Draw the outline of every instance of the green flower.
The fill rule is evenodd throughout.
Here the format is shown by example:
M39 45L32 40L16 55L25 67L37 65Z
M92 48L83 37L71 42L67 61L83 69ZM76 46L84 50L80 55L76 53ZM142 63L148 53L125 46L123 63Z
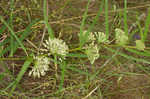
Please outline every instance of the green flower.
M145 49L145 45L143 41L141 40L136 40L136 48L139 50L144 50Z
M35 57L34 58L34 65L31 71L30 70L29 75L30 77L33 73L34 78L35 77L41 78L40 77L45 75L47 73L45 72L49 70L49 66L50 62L48 57L42 56L37 56Z
M95 60L99 58L99 49L96 43L95 45L93 41L91 44L87 45L84 47L85 51L85 52L87 56L90 61L91 65L92 64L96 61Z
M44 42L46 43L43 43L44 47L46 48L45 51L48 51L50 55L53 54L53 55L57 54L61 55L66 56L66 54L67 54L69 49L65 42L62 42L64 41L56 38L52 39L49 38L49 39Z
M116 37L116 43L120 45L124 45L128 43L128 37L123 30L122 30L118 28L115 29Z

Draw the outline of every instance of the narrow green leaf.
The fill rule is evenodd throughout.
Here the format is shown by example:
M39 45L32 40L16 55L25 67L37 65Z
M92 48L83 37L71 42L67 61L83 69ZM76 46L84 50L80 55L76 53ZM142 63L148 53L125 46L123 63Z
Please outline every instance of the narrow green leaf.
M95 18L93 19L92 23L85 34L83 34L83 27L82 28L80 27L80 47L82 47L88 39L88 37L91 30L94 28L95 24L97 23L97 20L98 20L103 9L104 0L102 0L102 1L99 7L99 9ZM83 24L81 24L81 26L85 24L85 22ZM84 16L83 16L83 19L84 19ZM85 21L86 19L84 20ZM82 34L81 31L82 31ZM85 13L87 13L85 12ZM82 21L84 21L82 20ZM82 30L81 30L82 29Z
M48 22L48 18L47 11L48 13L47 8L47 2L49 1L45 0L44 1L43 9L44 13L44 22L48 30L49 35L52 40L54 37L53 31L49 23Z
M25 60L24 64L21 69L18 75L17 76L17 77L13 86L12 87L11 91L10 91L9 95L10 97L16 88L18 84L22 78L24 74L30 65L33 59L30 57L28 57L26 61Z
M105 31L107 39L109 38L109 25L108 12L108 0L105 0Z
M14 4L14 0L11 0L10 5L11 12L10 13L10 26L13 31L13 22L14 14L13 16ZM14 46L13 48L14 42L14 37L12 36L10 36L10 44L11 48L9 56L12 57L13 56L13 52Z
M94 27L98 20L102 11L103 11L104 0L102 0L100 5L99 8L99 9L96 16L93 20L92 23L88 29L88 31L91 31Z
M61 65L61 79L59 87L60 92L63 88L64 80L66 69L66 63L63 59L63 61Z
M127 0L124 0L124 28L126 36L128 36L128 30L127 17Z
M144 42L146 40L148 31L149 31L150 19L150 8L148 11L147 19L146 17L145 24L144 35L144 39L142 41Z
M79 38L80 42L80 47L82 47L84 45L85 39L83 32L83 30L87 16L88 8L91 1L92 0L88 0L88 1L85 12L84 13L83 17L80 28L80 34ZM90 31L87 31L87 35L89 32ZM87 38L87 37L86 36L86 38Z
M87 58L87 55L83 54L74 53L70 53L66 55L69 57L74 57L83 58Z

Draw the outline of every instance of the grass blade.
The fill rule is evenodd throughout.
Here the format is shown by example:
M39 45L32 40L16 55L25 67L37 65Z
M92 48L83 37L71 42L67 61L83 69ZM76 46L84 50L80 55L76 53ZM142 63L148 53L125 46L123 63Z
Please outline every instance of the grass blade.
M80 39L84 39L82 41L82 43L80 47L82 47L87 40L89 33L93 28L95 25L103 9L103 6L104 0L102 0L101 4L100 4L98 12L95 18L94 18L92 23L88 29L89 30L85 33L84 37L83 34L82 35L83 37ZM82 24L81 23L81 25L82 25ZM82 32L83 32L83 31L82 30Z
M108 0L105 0L105 31L107 39L109 38L109 25L108 12Z
M128 30L127 17L127 0L124 0L124 30L126 34L127 36L128 34Z
M101 5L100 3L99 9L96 16L93 21L89 29L89 31L91 31L99 18L102 11L103 10L104 0L102 0Z
M61 67L61 79L59 87L59 91L61 91L63 88L64 80L66 69L66 62L64 60L61 65L62 69Z
M87 58L87 55L83 54L74 53L70 53L66 55L68 56L66 57L72 57L83 58Z
M9 95L10 97L16 88L18 83L19 83L27 69L30 65L33 59L30 57L28 58L27 59L24 63L24 64L21 69L18 75L17 76L17 77L13 86L12 87L11 91L10 91Z
M44 13L44 22L48 30L48 31L50 38L52 38L53 40L54 36L53 31L49 23L48 22L48 18L47 11L48 13L47 9L48 11L47 6L48 8L47 3L49 1L45 0L44 1L43 9Z
M144 39L142 41L144 42L146 40L148 31L149 31L150 19L150 10L149 8L148 13L145 23L144 35Z
M85 38L83 34L83 30L87 16L87 14L89 6L91 0L88 0L88 1L85 12L84 13L83 17L80 28L80 34L79 38L80 42L80 48L82 48L83 44L84 46ZM88 30L87 32L89 32Z
M14 4L14 0L11 0L10 4L11 2L10 7L11 10L10 15L10 26L13 31L13 19L14 15L13 17ZM12 57L13 55L13 51L14 47L13 49L14 41L14 37L12 36L10 36L10 44L11 48L9 56Z

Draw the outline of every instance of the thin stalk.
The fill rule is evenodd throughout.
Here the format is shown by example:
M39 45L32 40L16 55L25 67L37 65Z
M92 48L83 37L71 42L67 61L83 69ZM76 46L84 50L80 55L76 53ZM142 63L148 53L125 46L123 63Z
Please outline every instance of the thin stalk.
M14 4L14 0L11 0L10 10L11 8L10 17L10 26L13 30L13 16ZM14 51L14 45L13 47L14 43L14 37L12 36L10 36L10 46L11 48L9 56L12 57L14 52L13 49Z
M57 63L57 55L55 53L54 58L54 63L55 69L56 75L55 73L57 79L58 76L57 71L58 68Z
M109 37L109 25L108 12L108 0L105 0L105 30L107 40Z
M149 30L150 20L150 9L148 9L148 13L145 23L144 36L142 40L143 42L147 39L147 35Z
M84 24L85 26L85 21L87 17L88 8L91 0L88 0L88 1L85 12L83 16L83 17L80 28L80 37L79 35L80 43L80 48L82 48L83 44L84 46L85 38L83 32ZM89 32L88 30L87 32Z
M43 6L44 16L44 20L47 30L48 28L48 33L50 38L53 39L54 37L53 31L49 23L48 22L48 18L47 14L48 8L47 9L48 5L48 1L46 0L44 0L44 6L43 4L44 8Z
M127 0L124 0L124 29L127 36L128 34L128 30L127 17Z

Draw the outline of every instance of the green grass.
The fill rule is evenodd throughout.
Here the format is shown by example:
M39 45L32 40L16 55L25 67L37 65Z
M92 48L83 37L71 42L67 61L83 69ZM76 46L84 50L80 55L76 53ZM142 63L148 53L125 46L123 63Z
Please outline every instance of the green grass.
M0 18L1 22L5 23L4 24L9 30L13 38L14 37L15 38L22 48L26 54L27 55L28 55L26 49L23 44L16 35L13 30L7 23L3 18L1 15ZM13 48L12 47L12 49L13 49Z
M10 10L11 8L10 17L10 26L13 30L13 16L14 4L14 0L11 0L11 4L9 5L11 5ZM13 55L13 51L14 47L13 49L14 41L14 39L12 35L11 37L11 41L10 39L11 46L10 44L11 48L10 55L8 56L12 57Z
M108 0L105 0L105 32L108 40L109 36L109 25L108 12Z
M49 37L53 39L54 37L53 31L49 23L48 22L48 12L47 14L48 10L48 8L47 10L48 6L47 2L49 1L45 0L44 1L43 6L44 18L44 22L46 26L47 30L48 28Z
M149 34L150 18L150 10L145 11L140 9L140 4L145 5L143 9L147 7L147 2L140 3L140 1L133 3L128 0L119 1L103 0L90 0L84 1L69 0L59 1L39 0L24 2L20 1L10 0L9 4L3 0L0 4L2 10L0 13L3 12L0 17L0 89L0 98L24 98L43 99L47 98L54 99L60 98L71 99L121 99L125 96L132 99L136 97L143 97L143 99L147 99L150 88L149 84L150 66L149 68L150 60L149 61L150 54ZM91 44L91 42L87 42L91 32L104 32L106 35L106 39L110 41L110 43L99 43L95 40L93 44L98 45L100 58L95 60L94 64L91 64L89 60L89 56L87 55L85 46ZM61 55L54 54L48 55L48 53L37 48L45 49L42 44L49 37L52 39L56 38L61 39L70 47L68 53L65 57ZM49 71L45 71L46 75L39 78L29 77L28 74L36 63L33 56L37 56L38 55L42 55L49 58L50 63L49 66ZM129 38L130 41L124 45L118 45L115 41L115 28L121 28ZM139 35L141 40L147 47L143 50L137 49L135 43L134 35ZM144 12L147 15L145 19L139 20L138 15ZM129 34L128 32L130 28L135 22L135 27ZM22 5L25 9L18 8L17 4ZM3 35L8 35L2 42L1 40ZM24 21L18 22L17 17ZM84 36L82 32L87 31ZM116 6L116 10L112 9ZM132 14L134 13L138 13L137 15ZM93 51L94 55L97 53ZM73 10L72 8L77 8Z
M124 21L124 30L127 36L128 34L128 30L127 17L127 0L124 0L124 13L123 11L124 15L124 19L123 17Z
M82 49L82 47L86 41L87 38L90 31L88 30L85 35L85 36L84 38L83 31L84 27L87 16L88 8L91 0L88 0L88 1L85 12L84 13L83 18L81 22L80 30L80 34L79 38L80 42L80 46Z
M141 40L146 41L146 39L148 35L149 28L150 22L150 12L149 14L150 10L148 8L148 13L147 17L145 21L145 26L143 35L144 35L143 39Z
M31 28L34 24L38 22L40 20L35 20L27 26L23 32L17 33L22 35L21 36L19 39L17 36L16 36L20 43L23 44L21 42L29 36L31 32ZM4 50L1 51L0 56L1 56L8 52L9 51L11 51L11 46L6 47ZM18 47L19 49L19 43L18 42L14 42L13 47L13 53L15 53L17 49ZM6 41L1 43L0 46L5 46L3 45L8 43L7 42L11 39L7 38L9 39L6 39ZM14 33L14 36L15 34L12 30L12 33ZM24 50L26 51L26 47ZM22 44L22 46L23 46L23 45Z

